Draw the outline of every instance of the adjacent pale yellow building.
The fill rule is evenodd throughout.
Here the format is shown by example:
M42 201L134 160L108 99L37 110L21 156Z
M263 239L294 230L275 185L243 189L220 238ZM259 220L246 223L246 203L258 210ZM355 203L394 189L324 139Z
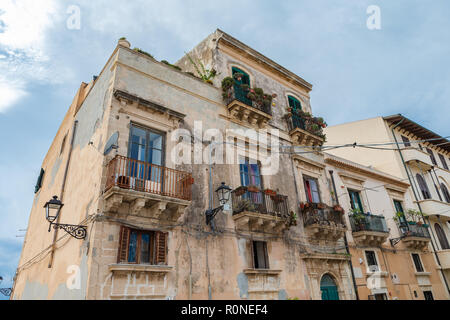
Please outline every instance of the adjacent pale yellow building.
M436 264L436 268L439 272L442 282L447 289L450 283L450 249L449 243L450 231L450 173L449 169L450 157L450 141L399 114L390 116L373 118L329 127L325 129L329 144L348 144L357 143L365 146L329 150L333 154L360 163L399 177L410 184L406 196L408 200L405 205L409 208L417 210L425 214L425 220L429 226L429 230L432 241L429 248L433 253Z

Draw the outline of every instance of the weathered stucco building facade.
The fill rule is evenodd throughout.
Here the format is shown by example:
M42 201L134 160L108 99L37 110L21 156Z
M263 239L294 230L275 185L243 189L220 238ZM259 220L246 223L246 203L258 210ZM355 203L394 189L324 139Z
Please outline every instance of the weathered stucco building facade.
M131 49L127 40L121 40L99 75L90 83L81 85L43 162L11 299L340 299L373 298L424 299L411 293L423 287L437 299L445 299L446 295L432 256L423 250L429 240L415 241L412 251L419 251L424 270L415 271L410 250L404 242L393 248L387 238L396 238L399 232L394 222L393 193L410 204L409 184L401 179L324 153L320 148L324 141L323 120L312 116L309 94L313 85L218 29L174 65L158 61L144 52ZM43 207L56 194L64 205L56 222L87 226L87 235L81 241L60 230L47 231L48 226ZM356 229L347 214L357 201L359 191L361 208L380 215L373 228ZM206 223L205 210L219 206L215 191L223 181L231 188L230 198L210 224ZM215 76L198 78L195 64L201 70L203 63L205 76L215 69ZM386 185L381 193L364 192L378 185ZM374 217L362 215L367 221Z

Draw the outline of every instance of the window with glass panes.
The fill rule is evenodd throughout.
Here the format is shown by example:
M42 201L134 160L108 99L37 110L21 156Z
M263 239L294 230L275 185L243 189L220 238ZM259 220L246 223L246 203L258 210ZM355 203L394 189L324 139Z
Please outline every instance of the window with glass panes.
M444 169L449 170L445 157L441 154L439 154L439 157L441 162Z
M377 260L375 252L367 250L365 253L366 258L367 266L371 272L379 271L378 263Z
M129 176L138 177L141 179L150 179L154 181L160 181L162 178L162 170L159 166L163 166L164 158L164 154L163 150L164 146L164 137L162 133L133 124L132 123L130 131L130 139L129 144L128 157L132 159L152 164L150 171L144 163L133 162L129 169L130 171Z
M255 186L262 190L262 180L261 176L259 163L257 161L246 158L241 158L240 163L240 177L242 186Z
M364 212L360 196L360 192L358 191L353 190L349 189L348 192L350 197L350 201L351 207L353 210L360 210L360 212Z
M424 270L419 254L413 253L412 252L412 256L417 273L418 272L424 272Z
M310 203L320 203L320 194L318 184L318 180L314 178L306 176L303 177L305 189L307 201Z

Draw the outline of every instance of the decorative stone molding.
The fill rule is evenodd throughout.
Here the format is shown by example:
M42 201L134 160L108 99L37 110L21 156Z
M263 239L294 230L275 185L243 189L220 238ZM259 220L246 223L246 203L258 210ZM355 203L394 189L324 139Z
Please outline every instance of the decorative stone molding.
M352 236L355 242L360 245L372 247L376 247L380 246L386 241L389 236L389 232L381 232L364 230L362 231L354 232L353 231Z
M245 231L264 232L280 234L284 230L288 228L286 219L280 217L267 214L263 214L255 212L245 211L238 214L233 215L233 219L236 225L236 229Z
M256 127L260 129L266 128L268 123L272 118L272 116L251 106L249 106L239 100L233 99L227 106L229 116L233 119L243 123L251 125L252 127Z
M405 245L407 247L410 249L419 250L424 250L428 245L431 240L430 238L421 237L411 236L407 236L403 238L402 241Z
M300 128L295 128L289 132L290 137L292 142L294 145L307 146L311 146L313 147L320 146L324 143L324 139L309 132Z

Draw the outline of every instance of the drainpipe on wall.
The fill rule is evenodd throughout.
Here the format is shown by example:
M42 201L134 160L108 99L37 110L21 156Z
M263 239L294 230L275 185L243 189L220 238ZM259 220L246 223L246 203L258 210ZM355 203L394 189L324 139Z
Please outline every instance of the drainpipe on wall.
M395 134L394 129L398 126L403 122L404 118L401 119L396 125L391 128L391 131L395 141L397 148L398 151L400 155L402 163L407 174L408 179L411 186L411 188L413 184L412 182L412 178L409 173L401 151L399 145L398 141ZM440 271L446 287L448 293L450 293L450 289L442 269L441 263L437 254L435 246L433 241L431 241L433 252L439 267L440 267ZM414 189L415 188L412 188L414 197L417 202L418 208L422 215L422 219L426 222L427 222L430 228L430 233L434 236L431 225L428 218L425 219L419 201L419 199Z
M64 174L61 189L59 200L63 203L65 187L67 178L67 176L71 158L75 136L78 122L78 120L75 120L73 125L72 134L69 152ZM55 229L54 235L53 237L52 246L48 268L51 268L53 263L55 248L56 250L56 245L57 235L58 229ZM59 223L61 216L61 214L59 214L56 223Z
M351 259L351 257L349 261L350 272L351 270L352 281L353 287L355 292L356 300L359 300L359 296L354 273ZM334 196L337 205L339 205L339 200L337 194L334 177L333 174L333 170L329 170L329 172L331 179L332 184L335 197ZM346 234L346 230L344 233L344 241L347 254L350 254L347 238Z

